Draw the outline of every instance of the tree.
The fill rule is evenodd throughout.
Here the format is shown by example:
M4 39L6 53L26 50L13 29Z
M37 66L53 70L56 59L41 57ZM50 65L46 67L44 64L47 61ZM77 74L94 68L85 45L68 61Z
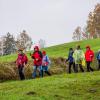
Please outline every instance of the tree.
M4 43L5 39L2 35L2 37L0 37L0 57L2 55L3 57L4 53Z
M81 39L81 28L82 27L78 26L73 33L73 38L72 36L73 40L75 40L76 42L76 40L80 41Z
M22 31L24 32L22 32L18 35L16 43L17 49L22 48L26 51L30 49L32 44L32 40L30 36L29 36L25 30Z
M87 27L86 30L87 28L87 33L90 33L89 38L98 38L96 37L100 38L100 4L99 3L95 6L95 10L94 8L93 12L90 12L88 18L87 23Z
M3 38L2 42L3 50L3 54L6 55L13 53L15 53L16 49L16 42L13 36L14 35L12 35L8 32Z
M45 40L41 39L40 39L38 43L39 43L39 47L42 48L44 48L46 44Z

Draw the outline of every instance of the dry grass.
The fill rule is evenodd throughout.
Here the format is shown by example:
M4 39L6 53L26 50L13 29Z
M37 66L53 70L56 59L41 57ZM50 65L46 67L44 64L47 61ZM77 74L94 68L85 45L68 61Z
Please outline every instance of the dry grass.
M1 81L10 80L14 80L18 79L18 71L15 63L11 62L13 63L9 62L11 63L0 63L0 79ZM65 60L65 59L60 57L60 58L55 59L57 58L51 58L52 63L50 69L49 69L52 74L56 74L63 73L64 72L66 67ZM33 67L32 69L33 64L32 61L28 61L30 62L25 66L25 70L24 70L26 78L29 79L32 77Z

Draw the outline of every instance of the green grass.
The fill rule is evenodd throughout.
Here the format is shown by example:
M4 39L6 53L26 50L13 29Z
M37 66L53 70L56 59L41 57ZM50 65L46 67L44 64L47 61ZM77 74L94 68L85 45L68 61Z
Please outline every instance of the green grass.
M61 57L65 57L66 59L68 52L69 48L72 47L75 49L77 45L81 45L81 47L85 52L85 49L86 45L90 45L95 52L99 50L97 49L100 49L100 39L91 39L93 40L88 40L76 42L67 43L59 45L46 48L44 49L46 50L48 55L51 57L56 57L54 58ZM0 62L12 62L16 60L17 54L12 54L14 55L9 55L1 57L0 58ZM29 59L31 59L29 55L29 53L27 54Z
M84 73L72 74L68 75L68 74L57 75L49 77L46 77L42 79L29 80L23 81L17 81L2 83L0 83L0 100L100 100L100 72L94 72L92 73Z
M100 100L100 72L94 72L92 73L87 73L69 74L55 75L50 77L46 77L42 79L29 80L21 81L7 81L9 82L0 83L0 100ZM92 40L88 40L84 41L67 43L60 45L50 47L45 49L50 57L55 57L53 58L62 57L67 57L68 51L70 47L71 47L75 48L77 45L81 45L82 48L85 52L85 46L89 44L96 53L100 47L100 39L94 39ZM16 60L17 54L12 54L14 55L9 55L1 57L0 58L0 62L12 62ZM29 59L32 59L29 57L29 53L27 53Z

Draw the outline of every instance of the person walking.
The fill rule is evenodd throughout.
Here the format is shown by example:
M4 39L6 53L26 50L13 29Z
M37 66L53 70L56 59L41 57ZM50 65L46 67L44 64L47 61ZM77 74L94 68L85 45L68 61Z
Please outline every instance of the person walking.
M100 50L98 50L97 58L98 64L98 70L100 70Z
M16 62L19 74L19 76L21 80L25 80L24 69L25 65L27 64L28 60L27 56L23 53L23 49L19 49L18 52L18 56Z
M76 71L75 66L75 62L73 56L74 51L72 47L71 49L70 47L68 57L66 60L67 63L69 61L68 73L70 74L71 72L71 68L73 65L73 69L75 73Z
M33 66L34 64L33 71L34 69L32 76L34 78L36 78L37 74L35 73L38 71L41 78L42 76L42 60L43 56L41 51L40 51L38 46L36 46L35 45L33 54L31 54L31 58L33 59Z
M85 56L83 50L82 51L80 46L79 44L74 52L73 57L75 61L75 68L77 73L78 71L78 66L82 72L84 72L83 65L82 67L82 62L85 58Z
M48 66L49 66L51 62L49 58L46 53L46 51L43 51L42 53L43 57L42 64L42 77L44 74L44 72L50 76L51 76L50 72L48 70Z
M93 50L91 50L90 46L86 46L85 58L87 66L87 70L88 72L93 71L93 67L92 69L91 64L92 63L94 58L94 54Z

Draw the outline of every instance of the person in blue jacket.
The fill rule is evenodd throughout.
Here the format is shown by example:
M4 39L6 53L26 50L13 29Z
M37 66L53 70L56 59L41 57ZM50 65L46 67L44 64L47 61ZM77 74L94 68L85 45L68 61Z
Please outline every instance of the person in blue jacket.
M75 66L75 62L73 56L74 51L73 48L70 48L69 51L68 59L65 61L68 62L69 60L69 64L68 73L71 73L71 68L73 65L73 69L75 73L76 71Z
M51 76L51 74L48 70L48 68L51 62L49 58L46 53L46 51L43 51L42 53L43 57L42 64L42 78L44 75L44 73L49 74L47 75Z
M100 70L100 50L99 50L97 55L98 65L98 70Z

